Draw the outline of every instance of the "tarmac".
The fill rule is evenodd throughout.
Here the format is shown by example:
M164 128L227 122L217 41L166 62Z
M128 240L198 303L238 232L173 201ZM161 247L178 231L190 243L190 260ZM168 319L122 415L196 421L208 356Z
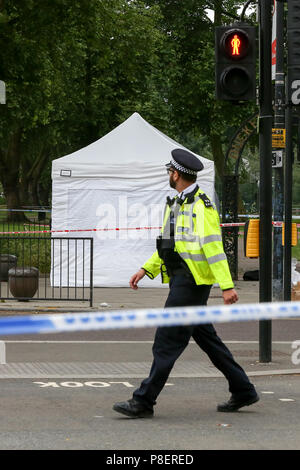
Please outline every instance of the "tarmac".
M61 359L58 346L55 352L51 351L51 357L45 357L44 364L57 364L59 374L63 374L62 361L69 366L73 364L73 371L68 370L68 375L80 376L83 370L89 370L89 375L95 377L144 377L151 363L151 349L155 328L140 328L136 329L122 329L72 333L68 334L67 340L74 341L73 347L69 346L69 360ZM254 321L222 323L215 324L217 333L228 346L236 359L246 370L249 376L292 374L300 374L300 352L298 357L298 349L300 349L300 318L272 320L272 356L270 362L262 362L261 357L263 349L260 340L260 322ZM80 313L85 312L110 311L145 308L162 308L168 294L168 287L152 288L151 281L147 279L137 291L128 288L107 288L95 287L93 291L93 306L89 307L89 302L78 301L43 301L36 299L24 302L16 299L2 300L0 304L0 316L12 316L34 314ZM194 350L197 346L191 340L191 347L186 350L176 364L172 374L179 377L218 377L219 373L210 362L207 356L202 354L199 363ZM243 281L243 272L259 269L259 259L246 259L243 255L243 244L239 243L239 259L238 280L234 281L240 304L259 303L259 281ZM223 304L222 291L217 285L212 288L208 305ZM77 340L82 340L83 335L89 345L88 349L78 349L74 345ZM40 367L36 374L48 376L57 373L53 368L45 367L44 372ZM35 375L34 364L29 354L30 361L23 360L29 367L28 374ZM25 337L21 336L0 336L0 340L10 341ZM25 335L32 340L45 339L45 335ZM52 334L49 339L63 340L66 336ZM26 368L19 371L22 376L27 375ZM137 344L133 352L130 345L133 341ZM136 361L136 347L138 351L139 362ZM61 356L65 357L66 353L65 347ZM97 344L97 349L93 350L93 344ZM103 342L99 350L98 342ZM38 355L41 362L41 350ZM6 371L1 366L2 374Z
M75 344L68 346L68 354L64 345L66 336L51 334L50 339L63 340L61 355L59 343L48 355L43 356L40 347L36 352L39 362L35 362L32 346L26 360L26 351L22 350L22 364L14 351L10 355L12 364L1 365L0 378L16 376L21 377L54 377L52 376L119 378L142 378L147 374L151 365L151 349L155 328L139 328L137 329L111 330L71 333L67 337L68 341ZM300 374L300 361L292 344L299 339L299 319L272 320L272 358L270 362L260 361L259 322L253 321L214 324L218 334L228 346L235 358L245 369L249 376ZM13 300L8 300L0 304L0 316L10 316L34 314L93 312L146 308L158 308L163 306L168 293L166 288L140 288L136 292L129 288L94 288L94 307L89 307L87 302L70 302L64 301L46 302L35 300L24 302ZM206 355L201 354L201 360L197 360L199 348L192 342L175 365L170 377L217 377L222 376L210 362ZM238 280L235 285L239 298L238 304L256 303L259 301L259 282ZM211 292L208 305L223 304L222 292L216 285ZM43 335L22 335L20 339L42 340L49 339ZM11 339L18 341L18 336L0 336L0 340L7 342L8 346ZM86 341L84 351L81 345L76 346L76 341L84 335ZM136 346L132 349L132 341Z
M238 413L216 413L216 405L228 397L227 382L193 340L176 362L158 402L153 420L131 420L112 411L112 404L129 398L132 392L149 373L152 360L152 347L155 328L140 328L86 331L63 333L0 336L0 417L1 421L0 440L2 450L111 450L111 456L122 450L133 452L140 450L173 450L177 453L184 449L213 450L290 450L299 449L299 442L300 318L272 320L272 357L269 363L260 361L260 321L245 321L214 324L217 332L232 353L235 359L244 369L260 395L261 400L253 406L244 408ZM24 315L89 312L162 307L169 292L167 288L140 287L136 292L129 288L94 288L94 300L92 308L85 302L31 300L27 302L20 302L15 299L0 301L0 317ZM244 271L258 269L258 260L242 260L239 271L239 280L235 282L240 304L259 302L259 282L242 280ZM219 287L213 287L208 305L223 304L222 293ZM151 286L151 280L143 285Z
M299 332L300 318L272 320L272 357L270 362L260 362L259 322L253 321L221 323L214 324L218 334L229 348L235 359L244 369L261 397L259 403L238 413L224 414L215 412L216 403L226 400L228 393L226 380L192 340L175 364L159 400L153 420L130 420L112 411L112 404L129 398L132 392L149 373L152 360L152 347L155 328L139 328L30 335L14 335L0 336L0 413L1 421L0 440L2 449L60 449L64 450L95 449L115 450L174 449L175 453L182 449L250 450L259 449L299 449L299 420L300 336ZM136 292L129 288L95 288L93 308L87 302L39 301L20 302L13 298L0 303L0 317L23 315L90 312L162 307L169 292L167 288L140 287ZM259 302L259 282L244 281L241 270L235 284L240 304ZM208 305L223 304L222 292L216 285L211 292ZM256 269L255 260L249 260L246 270Z

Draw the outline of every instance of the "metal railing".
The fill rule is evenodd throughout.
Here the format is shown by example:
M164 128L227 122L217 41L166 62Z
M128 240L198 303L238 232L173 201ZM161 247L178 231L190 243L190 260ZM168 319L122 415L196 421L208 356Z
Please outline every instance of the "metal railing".
M50 237L50 233L43 236L22 236L4 235L0 236L0 300L14 299L23 300L36 300L55 301L59 300L80 301L88 301L92 307L93 301L93 238L79 237Z
M51 233L41 233L44 231L51 231L51 219L49 218L41 221L39 217L39 213L34 215L30 214L30 217L26 217L25 221L13 221L9 220L7 216L8 212L0 212L0 237L6 237L9 235L21 235L25 237L30 236L51 236ZM18 232L23 232L22 234Z

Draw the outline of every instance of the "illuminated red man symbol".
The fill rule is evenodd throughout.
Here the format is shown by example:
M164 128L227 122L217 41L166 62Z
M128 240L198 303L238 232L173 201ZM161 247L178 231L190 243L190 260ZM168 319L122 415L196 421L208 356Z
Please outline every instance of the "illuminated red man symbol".
M241 42L237 34L235 34L231 42L232 50L232 55L240 55L240 46Z

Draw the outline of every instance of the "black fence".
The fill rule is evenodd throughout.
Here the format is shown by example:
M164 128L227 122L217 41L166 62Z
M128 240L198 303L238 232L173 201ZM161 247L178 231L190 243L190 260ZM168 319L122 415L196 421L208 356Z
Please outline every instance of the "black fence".
M32 235L28 234L15 236L1 234L0 239L0 300L15 299L24 301L32 299L54 301L60 300L79 301L87 301L93 306L93 238L51 237L49 233L45 233L44 236Z
M46 236L51 237L51 212L35 210L24 209L24 213L22 209L12 210L0 209L0 237L11 235L15 235L27 237L33 236L35 237ZM22 220L19 221L15 220L15 216L22 214ZM10 215L14 216L11 221Z

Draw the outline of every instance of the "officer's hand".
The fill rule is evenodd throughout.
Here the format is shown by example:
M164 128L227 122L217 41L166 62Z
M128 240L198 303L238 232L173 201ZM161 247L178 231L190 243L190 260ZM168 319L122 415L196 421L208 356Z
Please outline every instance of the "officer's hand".
M142 267L139 271L132 276L129 282L131 288L135 290L139 289L138 288L137 284L145 275L145 271Z
M236 291L234 290L236 289L231 289L223 291L223 296L224 304L232 304L238 301L238 296Z

